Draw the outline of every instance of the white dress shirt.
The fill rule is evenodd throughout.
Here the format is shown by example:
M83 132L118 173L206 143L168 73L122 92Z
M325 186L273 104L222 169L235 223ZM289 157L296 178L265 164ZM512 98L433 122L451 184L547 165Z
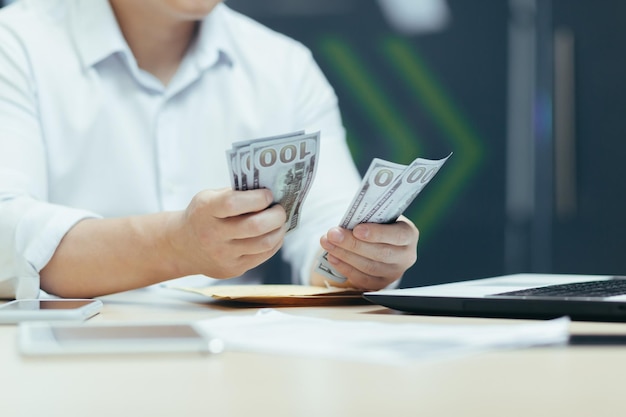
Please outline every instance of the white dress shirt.
M184 209L199 190L229 187L229 175L225 153L232 142L300 130L321 131L320 156L316 178L304 205L300 226L286 237L282 253L294 272L294 282L306 283L321 234L338 224L359 184L359 176L348 150L335 95L307 49L299 43L273 31L221 4L202 22L200 33L168 86L138 67L107 0L22 0L0 11L0 297L37 297L39 290L39 271L47 264L63 236L73 225L85 218L115 217Z

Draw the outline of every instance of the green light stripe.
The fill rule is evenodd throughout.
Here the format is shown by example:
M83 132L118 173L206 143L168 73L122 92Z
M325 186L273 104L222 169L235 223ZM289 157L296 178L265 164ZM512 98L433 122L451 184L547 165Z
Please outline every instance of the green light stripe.
M336 37L325 37L320 43L322 51L325 55L329 64L333 67L336 74L340 76L343 84L349 87L351 92L356 98L372 122L383 136L393 148L391 155L395 163L409 163L413 155L419 154L419 139L413 129L408 126L396 110L384 91L376 82L374 77L369 74L364 65L351 47L347 43Z
M484 151L482 142L454 105L453 101L430 71L415 49L405 41L398 38L387 38L383 44L383 48L391 63L419 101L428 112L451 143L454 154L448 162L442 172L442 178L435 180L433 189L429 196L428 203L424 205L411 216L419 222L422 235L432 230L436 220L441 219L447 207L470 180L479 167Z

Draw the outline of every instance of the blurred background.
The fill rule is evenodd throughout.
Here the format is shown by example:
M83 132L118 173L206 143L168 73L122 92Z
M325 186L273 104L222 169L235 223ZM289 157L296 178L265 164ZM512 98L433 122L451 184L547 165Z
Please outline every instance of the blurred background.
M405 213L421 230L418 262L403 279L402 286L413 286L520 272L626 274L626 203L619 166L626 155L626 44L626 1L612 0L226 0L230 6L308 45L337 92L352 152L362 174L374 156L405 164L417 157L440 158L454 151L452 158Z
M226 0L226 4L260 22L299 41L309 47L337 93L352 153L362 174L374 156L405 164L417 157L436 159L455 153L405 213L421 230L418 262L402 280L403 287L455 281L520 272L626 274L626 197L623 192L621 164L626 155L626 24L626 2L619 0Z

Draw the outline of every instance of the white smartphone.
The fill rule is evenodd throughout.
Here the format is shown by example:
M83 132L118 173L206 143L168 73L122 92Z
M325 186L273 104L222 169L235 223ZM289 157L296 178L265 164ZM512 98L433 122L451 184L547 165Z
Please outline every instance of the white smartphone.
M93 324L24 322L19 325L18 343L22 354L29 355L93 354L146 353L175 353L184 352L217 353L223 351L224 345L221 339L212 337L191 322L157 323L115 322L102 322Z
M83 321L99 313L103 305L100 300L86 299L21 299L8 302L4 304L0 305L0 323L4 324L9 323L18 323L24 321Z

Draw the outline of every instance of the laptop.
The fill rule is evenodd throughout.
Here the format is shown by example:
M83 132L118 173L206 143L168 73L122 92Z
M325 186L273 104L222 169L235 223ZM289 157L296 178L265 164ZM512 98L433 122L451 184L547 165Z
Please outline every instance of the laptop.
M544 319L568 316L573 320L590 321L626 321L626 277L605 275L580 275L524 273L413 288L389 289L364 293L364 297L373 303L401 311L426 315Z

